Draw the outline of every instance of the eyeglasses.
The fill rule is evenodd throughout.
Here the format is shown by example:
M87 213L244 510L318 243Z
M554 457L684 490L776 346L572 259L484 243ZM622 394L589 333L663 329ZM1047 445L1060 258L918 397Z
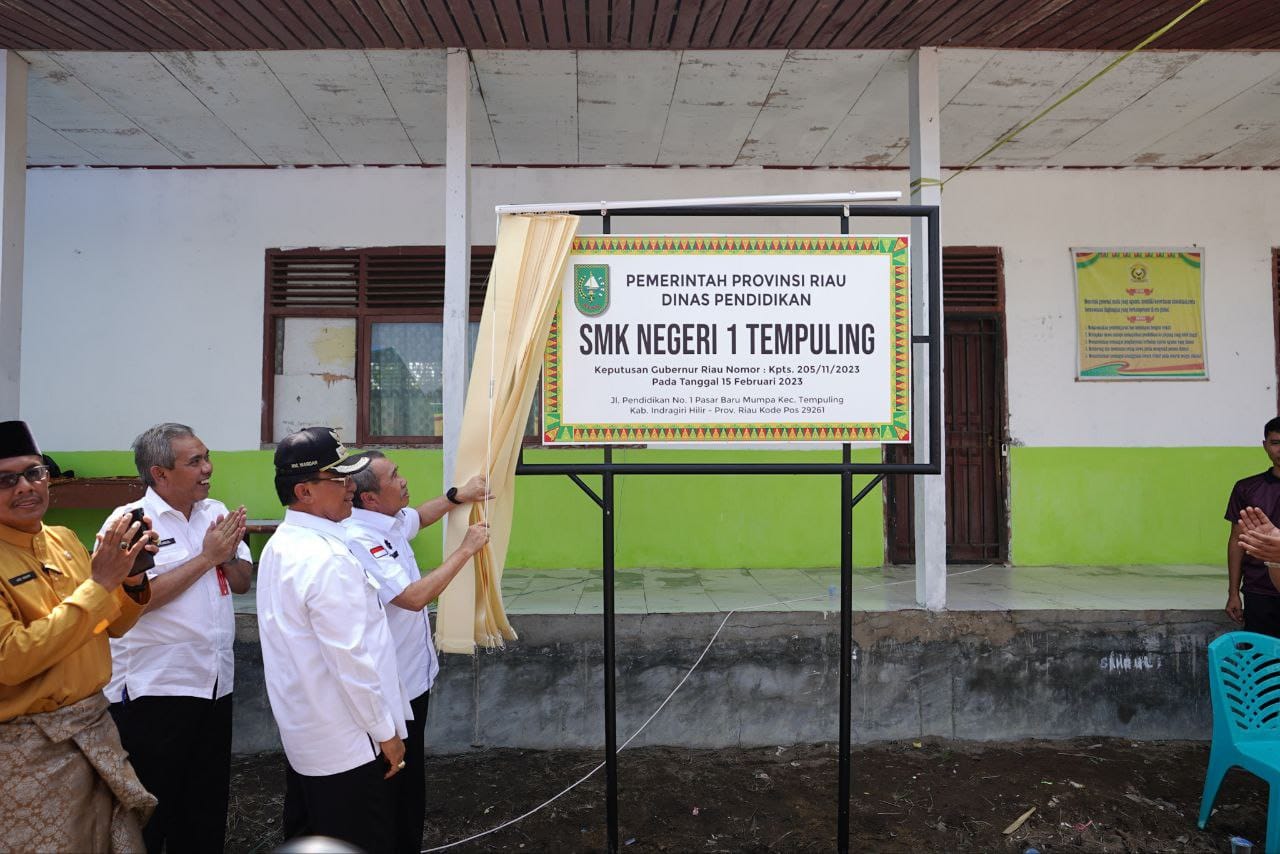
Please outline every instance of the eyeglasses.
M303 482L311 483L314 482L324 482L335 483L345 488L349 479L349 476L335 476L337 477L324 478L318 477L309 479Z
M48 465L37 465L20 472L14 472L0 473L0 490L7 490L15 488L21 479L25 479L29 484L39 483L47 479L51 473Z

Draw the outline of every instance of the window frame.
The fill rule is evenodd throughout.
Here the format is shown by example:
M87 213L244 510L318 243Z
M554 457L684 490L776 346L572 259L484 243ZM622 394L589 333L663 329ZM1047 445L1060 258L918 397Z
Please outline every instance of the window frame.
M371 257L417 257L438 259L443 270L444 246L389 246L334 249L308 248L266 249L264 264L262 412L260 432L263 447L274 446L274 405L277 320L287 318L337 318L354 320L356 333L354 376L356 386L355 445L401 445L419 447L441 447L443 436L381 436L370 433L369 410L372 323L390 320L405 323L443 323L444 281L438 284L439 306L367 305L367 259ZM276 262L290 257L312 259L352 259L357 261L355 303L347 305L278 305L275 301L273 272ZM488 272L492 262L494 246L471 246L472 264L468 322L480 322ZM477 261L484 266L477 271Z
M1275 353L1275 366L1277 381L1277 411L1280 412L1280 247L1273 247L1271 251L1271 288L1273 324L1273 345Z

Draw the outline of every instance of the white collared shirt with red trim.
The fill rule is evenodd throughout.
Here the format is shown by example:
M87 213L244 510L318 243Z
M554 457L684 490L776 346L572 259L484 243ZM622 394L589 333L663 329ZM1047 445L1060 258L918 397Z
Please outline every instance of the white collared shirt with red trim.
M110 702L119 702L126 689L129 698L148 696L181 696L211 699L225 696L233 691L235 621L230 589L217 569L210 569L168 603L145 611L134 627L121 638L111 638L112 677L104 692ZM143 498L112 510L98 534L122 514L141 506L159 537L159 547L155 557L155 568L147 573L153 579L200 555L205 534L215 519L230 513L226 505L212 498L195 502L189 518L170 505L149 486ZM252 560L247 545L238 544L237 559Z
M421 531L420 517L414 508L403 508L392 516L355 507L350 517L342 523L347 533L349 546L366 570L380 582L379 596L386 608L387 621L395 641L397 661L401 678L411 698L417 698L430 689L439 671L438 659L432 640L428 610L414 611L393 605L391 601L422 576L409 542Z

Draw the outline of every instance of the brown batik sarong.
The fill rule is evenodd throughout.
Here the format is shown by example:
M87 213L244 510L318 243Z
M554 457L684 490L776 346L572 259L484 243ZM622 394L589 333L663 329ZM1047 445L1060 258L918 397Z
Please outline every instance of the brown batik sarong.
M103 694L98 694L52 712L27 715L0 724L0 785L0 851L143 852L141 828L155 807L156 799L142 786L127 758Z

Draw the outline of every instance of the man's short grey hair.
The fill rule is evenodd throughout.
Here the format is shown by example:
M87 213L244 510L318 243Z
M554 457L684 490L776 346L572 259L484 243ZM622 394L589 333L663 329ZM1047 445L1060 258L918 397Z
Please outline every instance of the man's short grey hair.
M353 459L366 458L370 460L370 464L361 469L351 476L355 484L355 493L353 499L354 506L363 509L364 505L361 499L361 492L378 491L378 476L373 470L372 461L378 459L385 459L386 455L379 451L367 451L354 456Z
M136 467L140 477L146 486L155 486L155 481L149 470L154 466L170 469L175 466L175 454L172 447L172 440L196 435L190 426L171 422L166 422L154 426L143 432L134 440L132 447Z

